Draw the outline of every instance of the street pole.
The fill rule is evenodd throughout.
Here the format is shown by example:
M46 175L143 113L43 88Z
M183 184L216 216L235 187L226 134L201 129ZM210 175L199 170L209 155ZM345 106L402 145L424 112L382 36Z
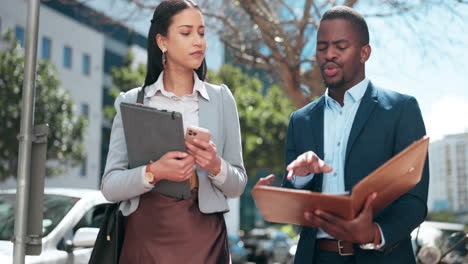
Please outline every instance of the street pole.
M34 111L36 64L37 52L37 41L39 12L40 0L29 0L27 20L27 28L25 52L24 79L22 97L21 128L20 126L19 143L18 166L15 220L14 235L14 247L13 264L24 264L25 260L25 255L27 234L27 221L28 217L27 213L29 197L30 169L31 161L31 154L32 142L34 139L33 133Z

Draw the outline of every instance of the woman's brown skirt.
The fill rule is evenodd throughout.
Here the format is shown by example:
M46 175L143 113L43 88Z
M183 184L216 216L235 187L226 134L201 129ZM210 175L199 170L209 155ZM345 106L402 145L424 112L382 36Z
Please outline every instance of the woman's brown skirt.
M138 209L127 217L127 221L124 241L119 264L142 263L173 264L191 263L198 264L219 264L230 263L226 226L222 213L204 214L199 211L198 200L198 190L194 189L189 200L180 200L175 198L164 196L155 192L148 192L141 196Z

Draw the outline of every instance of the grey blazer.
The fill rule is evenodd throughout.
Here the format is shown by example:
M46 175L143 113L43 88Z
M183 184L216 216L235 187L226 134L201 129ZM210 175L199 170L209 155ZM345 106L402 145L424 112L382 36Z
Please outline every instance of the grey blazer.
M208 172L197 167L197 172L199 180L199 210L204 213L225 212L230 211L226 199L238 197L243 193L247 182L247 175L243 163L239 119L235 101L230 90L224 85L218 86L204 82L210 101L199 96L199 126L208 129L212 134L212 141L217 145L217 153L225 162L228 171L226 180L223 184L218 185L208 178ZM142 174L142 167L128 169L128 160L127 151L120 111L120 102L136 102L139 88L135 88L125 93L120 93L115 102L116 115L113 122L108 155L101 187L102 192L106 199L113 202L122 201L120 209L124 215L129 215L138 208L139 196L151 190L145 186Z

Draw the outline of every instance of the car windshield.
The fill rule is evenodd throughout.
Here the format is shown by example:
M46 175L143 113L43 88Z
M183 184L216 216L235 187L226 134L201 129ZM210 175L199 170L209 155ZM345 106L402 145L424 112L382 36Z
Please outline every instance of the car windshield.
M43 213L44 215L42 225L43 236L47 236L70 210L79 199L74 197L58 195L44 195L44 204ZM0 194L0 224L0 240L10 240L14 234L14 217L16 194Z

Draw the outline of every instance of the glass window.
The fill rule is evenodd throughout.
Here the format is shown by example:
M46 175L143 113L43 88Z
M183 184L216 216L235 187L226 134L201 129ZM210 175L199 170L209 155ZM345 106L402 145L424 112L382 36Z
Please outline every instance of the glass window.
M86 117L90 116L89 115L89 104L85 103L82 103L81 106L81 114Z
M82 163L81 162L80 172L80 176L82 177L86 177L87 171L87 157L84 157Z
M104 72L110 75L112 67L120 67L124 65L124 57L107 49L105 49L104 56Z
M101 226L104 219L106 208L111 204L105 203L107 204L100 204L95 206L91 209L86 212L81 219L75 226L73 229L73 233L75 233L79 228L88 227L94 228L98 228Z
M20 26L16 26L15 29L15 37L18 41L21 47L24 47L25 35L24 28Z
M41 55L42 59L47 60L49 60L51 56L51 42L50 38L44 37L42 39L42 46Z
M83 54L82 61L82 69L83 75L90 75L90 69L91 59L89 55L87 54Z
M63 52L63 66L66 68L71 69L72 65L72 51L71 47L67 46L65 46Z

